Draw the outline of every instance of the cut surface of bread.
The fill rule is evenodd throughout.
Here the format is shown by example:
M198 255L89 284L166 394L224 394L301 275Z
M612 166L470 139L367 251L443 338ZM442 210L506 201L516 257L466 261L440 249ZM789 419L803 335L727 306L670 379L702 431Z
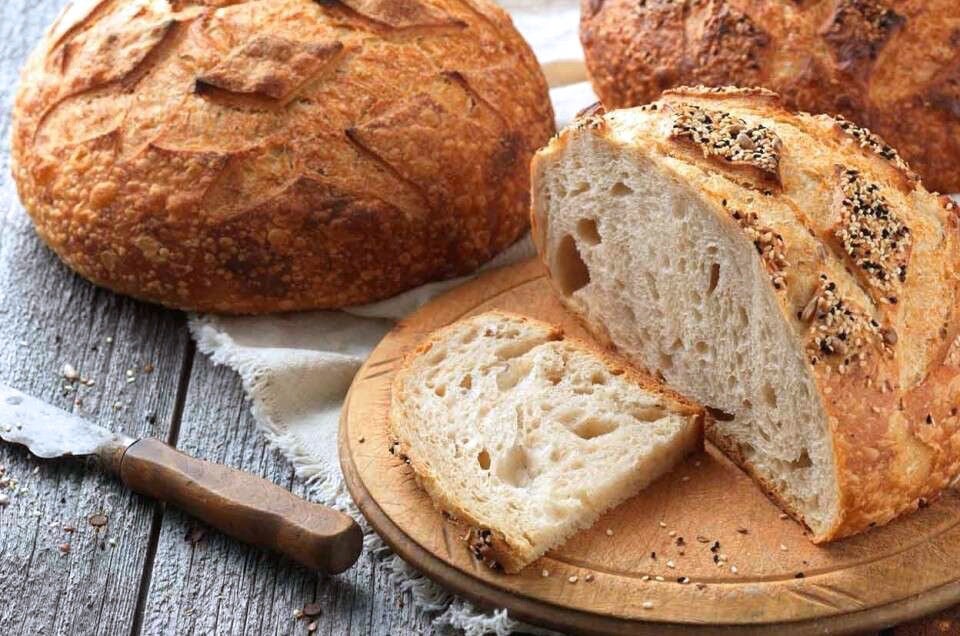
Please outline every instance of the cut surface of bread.
M534 161L534 239L560 295L594 333L631 361L663 376L672 387L704 404L714 417L705 434L822 542L882 524L934 496L959 470L956 355L948 353L956 333L957 225L951 206L922 188L896 154L863 128L851 133L847 122L788 112L770 91L695 88L675 90L649 106L584 117L543 150Z
M390 416L391 432L419 480L439 508L467 528L469 546L477 558L514 574L578 531L590 527L602 513L634 495L702 444L703 410L628 367L615 358L583 342L564 337L558 328L535 320L501 312L489 312L460 321L437 332L405 361L394 382Z

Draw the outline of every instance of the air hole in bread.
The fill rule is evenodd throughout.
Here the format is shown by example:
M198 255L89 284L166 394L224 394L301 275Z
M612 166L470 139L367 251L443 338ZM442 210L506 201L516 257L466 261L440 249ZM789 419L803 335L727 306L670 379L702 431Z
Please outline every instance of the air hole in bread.
M658 406L647 406L636 408L630 411L630 415L639 421L650 422L659 421L665 417L665 413L662 407Z
M497 375L496 380L498 388L502 391L507 391L514 388L518 384L527 376L532 368L532 364L530 360L522 359L511 363L502 371Z
M590 184L586 182L579 182L570 192L570 196L576 196L584 193L590 190Z
M464 389L469 390L472 388L472 377L469 373L461 379L459 386Z
M749 325L749 320L747 312L743 307L738 307L738 315L740 326L744 328Z
M673 357L666 353L661 352L659 356L659 368L670 370L673 366Z
M680 258L677 265L677 268L680 273L686 273L687 269L688 262L686 258Z
M615 430L619 426L614 422L608 419L592 418L587 418L572 429L575 434L581 438L587 440L593 439L609 433Z
M743 408L747 410L752 410L753 406L752 402L748 399L743 399L741 405L742 403Z
M579 220L577 224L577 234L583 241L592 246L598 245L601 241L601 237L599 233L597 223L594 219L585 218Z
M510 360L519 358L541 344L540 342L531 340L525 341L515 341L502 345L496 349L495 355L501 360Z
M621 181L617 181L610 189L610 194L614 196L626 196L634 192L632 188L631 188Z
M709 255L714 255L718 254L719 250L718 246L714 245L708 245L706 248L706 253Z
M719 281L720 273L720 263L712 263L710 270L710 274L708 287L707 292L708 295L713 293L716 289L718 285Z
M495 472L496 476L509 485L516 487L523 487L530 481L530 475L527 468L528 459L526 451L521 446L513 446L505 452L505 454L497 460L495 467Z
M478 463L483 470L489 470L491 463L490 456L487 450L483 449L478 455L477 459Z
M649 272L644 272L645 277L650 294L654 301L660 301L660 295L657 286L656 281L652 273L648 271Z
M798 459L791 462L790 463L791 468L796 469L794 470L804 469L812 467L812 461L806 449L804 449L801 453Z
M569 296L586 286L590 281L589 271L581 256L572 236L566 235L560 241L556 252L554 276L563 294Z
M462 335L461 342L464 344L469 344L473 342L476 338L478 334L477 330L475 328L469 330Z
M775 390L768 383L763 386L762 392L764 400L769 407L773 408L777 408L777 395Z
M592 374L590 379L592 384L597 385L602 385L606 384L607 378L601 371L597 371Z

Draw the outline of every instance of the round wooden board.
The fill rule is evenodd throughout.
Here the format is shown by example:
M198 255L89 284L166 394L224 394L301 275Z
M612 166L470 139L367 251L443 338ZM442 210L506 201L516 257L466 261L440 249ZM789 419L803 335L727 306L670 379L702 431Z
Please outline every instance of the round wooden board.
M401 323L380 344L357 375L343 409L339 440L341 463L350 492L368 521L400 556L434 580L481 604L507 608L516 618L566 631L613 634L706 631L767 632L775 626L780 633L845 632L880 628L928 614L960 602L960 496L952 492L925 509L870 533L820 548L810 543L796 522L781 519L779 511L744 474L712 449L693 457L639 495L605 515L592 529L584 531L516 576L493 572L475 561L458 537L458 529L446 521L416 484L410 467L389 453L386 423L392 377L404 354L434 330L466 316L497 307L561 324L569 334L589 337L553 295L539 264L532 261L491 272L438 298ZM718 568L713 556L724 554L727 565ZM678 577L689 577L691 583L679 584Z

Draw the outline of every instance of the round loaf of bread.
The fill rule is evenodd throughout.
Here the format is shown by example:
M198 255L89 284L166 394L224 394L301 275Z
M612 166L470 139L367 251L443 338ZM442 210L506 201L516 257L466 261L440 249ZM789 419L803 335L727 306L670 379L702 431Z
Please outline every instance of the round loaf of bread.
M428 281L469 272L515 241L526 229L529 198L528 160L555 130L546 84L535 58L505 13L488 0L75 0L55 22L25 68L15 107L12 137L13 169L20 195L41 236L70 267L96 283L133 296L179 308L230 313L254 313L338 307L381 299Z
M884 137L920 173L926 186L942 192L960 192L960 3L955 0L649 0L582 0L581 37L594 87L608 109L635 106L654 100L662 90L686 84L761 86L777 91L791 108L819 113L840 114Z

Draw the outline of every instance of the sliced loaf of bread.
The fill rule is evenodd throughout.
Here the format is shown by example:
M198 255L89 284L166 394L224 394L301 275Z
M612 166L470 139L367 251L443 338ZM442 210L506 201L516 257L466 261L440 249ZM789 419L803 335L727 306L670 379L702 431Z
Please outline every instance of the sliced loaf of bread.
M578 531L591 526L602 513L634 495L692 451L702 447L703 410L588 343L565 337L558 328L532 319L496 311L467 318L440 330L408 357L393 384L390 423L398 454L406 458L435 504L466 529L465 538L476 558L513 574Z
M758 481L788 512L807 525L817 543L839 538L882 524L929 501L960 472L960 286L960 219L955 203L926 191L897 153L874 134L848 121L788 111L775 94L758 89L685 88L666 92L658 102L629 110L588 113L541 150L534 162L533 236L562 300L600 339L610 341L629 361L661 374L667 383L705 405L715 416L705 435Z

